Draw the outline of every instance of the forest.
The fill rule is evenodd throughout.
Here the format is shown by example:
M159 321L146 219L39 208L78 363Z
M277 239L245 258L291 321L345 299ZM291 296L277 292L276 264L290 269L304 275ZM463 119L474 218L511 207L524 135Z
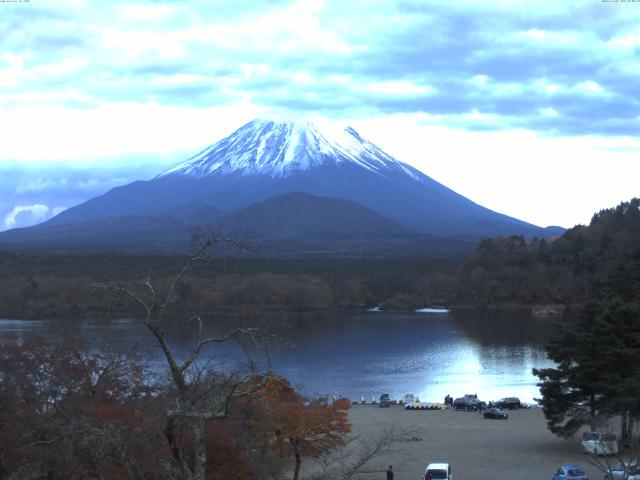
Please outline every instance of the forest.
M208 261L195 267L187 278L183 278L179 287L197 311L239 313L288 311L293 312L368 308L377 305L389 310L408 310L425 306L487 307L552 305L574 306L583 304L614 270L624 267L632 276L640 267L640 228L639 199L632 199L613 208L596 212L589 225L576 225L557 238L549 240L535 238L528 241L521 236L482 240L469 258L400 257L394 258L278 258L211 256ZM150 270L160 284L168 282L171 273L182 260L179 256L108 254L78 254L34 255L0 252L0 315L15 318L62 318L79 315L116 316L125 313L122 305L113 304L106 310L91 294L93 284L107 281L134 282L144 278Z

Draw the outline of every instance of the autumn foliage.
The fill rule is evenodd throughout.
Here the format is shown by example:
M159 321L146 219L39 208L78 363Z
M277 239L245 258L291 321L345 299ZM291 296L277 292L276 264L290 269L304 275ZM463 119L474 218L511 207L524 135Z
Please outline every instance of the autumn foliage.
M171 452L164 432L167 407L176 399L172 387L151 376L139 357L106 351L94 353L80 345L33 337L22 339L2 337L0 354L0 479L168 479L165 463ZM236 402L227 418L206 421L207 458L206 480L273 478L298 473L302 459L316 456L339 445L350 429L347 419L348 401L338 401L328 406L317 404L296 393L286 380L272 376L256 376L240 387L256 393ZM176 426L177 444L186 458L193 457L194 437L187 418ZM228 381L229 377L219 373L200 381L206 383ZM202 386L191 385L193 395L205 395L208 390Z
M149 413L157 409L158 400L153 389L146 383L144 370L133 358L114 353L88 353L78 345L60 343L38 337L32 337L17 343L3 337L0 361L0 478L65 478L69 479L104 478L160 478L153 474L159 441L157 416Z
M253 399L249 404L251 408L255 408L261 421L253 427L258 430L262 427L264 435L273 437L272 446L284 457L288 457L293 460L293 478L297 480L303 458L312 458L340 446L350 431L350 425L347 418L350 404L348 400L340 399L329 405L311 401L306 397L298 394L286 380L278 377L268 377L257 401Z

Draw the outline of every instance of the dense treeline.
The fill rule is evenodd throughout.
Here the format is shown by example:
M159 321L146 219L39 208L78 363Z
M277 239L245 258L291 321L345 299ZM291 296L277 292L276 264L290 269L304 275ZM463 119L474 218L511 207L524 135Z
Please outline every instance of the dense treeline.
M469 259L439 259L420 257L378 258L276 258L214 257L196 268L181 282L180 287L200 312L293 311L362 308L377 305L390 309L410 309L428 305L470 306L493 305L576 305L584 303L617 268L634 268L640 257L640 228L639 199L633 199L614 208L595 213L589 226L578 225L554 240L534 239L528 242L521 236L483 240ZM35 255L0 253L0 316L63 317L80 313L111 314L119 311L116 304L108 312L90 296L92 285L112 281L133 282L145 277L149 271L163 284L183 258L174 256L109 254L79 255Z
M543 303L582 304L595 292L602 290L604 284L614 271L621 268L629 270L629 274L640 265L640 199L633 199L614 208L601 211L595 214L588 226L577 225L558 238L550 241L536 239L528 243L521 237L490 239L482 241L472 257L459 268L458 281L467 288L458 288L458 292L464 294L457 301L478 304L502 304L507 303L530 304Z
M376 259L274 259L214 258L196 267L181 283L180 287L191 303L200 312L241 311L299 311L356 308L360 309L382 303L404 308L408 304L446 303L445 291L441 286L454 284L455 261L424 258ZM144 278L150 270L161 286L168 283L172 269L182 261L182 257L122 255L48 255L36 256L2 253L0 257L0 316L64 317L81 313L110 314L118 311L118 305L111 305L109 311L91 295L93 285L108 282L135 282Z
M620 439L623 445L634 449L636 455L640 457L640 438L633 437L634 425L640 421L640 240L640 213L637 200L610 210L601 212L595 216L590 228L575 232L563 239L556 248L573 248L565 251L565 257L574 270L574 274L590 277L591 286L578 315L561 322L547 347L547 353L557 366L533 371L540 379L543 410L551 431L561 436L571 436L586 424L593 430L601 429L614 417L620 418Z

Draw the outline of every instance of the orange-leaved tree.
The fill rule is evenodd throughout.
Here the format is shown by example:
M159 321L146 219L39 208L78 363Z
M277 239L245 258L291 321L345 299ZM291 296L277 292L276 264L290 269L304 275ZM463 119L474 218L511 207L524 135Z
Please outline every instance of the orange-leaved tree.
M265 382L256 405L266 425L265 433L272 436L271 446L277 449L281 455L290 456L294 461L293 480L298 480L303 458L315 458L342 445L351 429L348 419L349 400L340 399L329 405L311 401L306 397L297 393L287 380L271 375Z

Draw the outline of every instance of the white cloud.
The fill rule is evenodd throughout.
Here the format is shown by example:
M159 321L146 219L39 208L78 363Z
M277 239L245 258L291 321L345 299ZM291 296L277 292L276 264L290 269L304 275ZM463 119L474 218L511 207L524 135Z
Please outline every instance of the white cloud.
M58 62L50 63L37 66L27 71L27 75L31 78L38 79L41 77L52 77L77 73L88 65L88 60L84 58L76 57L74 58L66 58Z
M292 77L295 82L306 85L314 83L313 82L313 77L309 72L305 71L299 71L301 72L296 72L292 74Z
M138 21L145 22L165 20L182 13L177 7L168 5L144 5L128 4L117 6L116 8L120 16L127 21Z
M489 78L488 76L483 74L478 74L480 75L476 75L471 79L471 83L477 86L483 87L484 86L488 84Z
M147 31L136 29L126 29L119 27L109 27L105 28L96 28L94 32L101 36L101 46L115 63L121 63L131 58L138 59L152 55L164 59L176 59L186 57L187 51L184 35L175 32Z
M545 107L543 108L539 108L538 111L539 114L546 117L554 117L559 115L558 111L551 107Z
M545 92L552 95L553 94L557 93L558 91L562 90L563 87L561 85L555 84L549 84L551 85L547 85L545 89Z
M87 66L89 62L85 58L76 57L66 58L58 62L54 62L42 64L29 68L25 68L25 61L30 55L21 56L8 53L0 54L0 59L4 64L4 69L0 63L0 87L11 88L18 87L28 81L37 82L47 78L52 78L76 74L81 70Z
M162 86L178 86L187 85L202 84L208 81L207 77L202 75L188 74L184 74L178 73L178 74L162 76L153 79L152 82L153 85Z
M554 31L535 29L530 29L520 33L518 36L535 44L549 44L555 47L565 48L569 46L576 46L585 41L585 37L589 35L584 32L576 31Z
M0 60L4 65L0 64L0 87L6 88L10 88L18 86L22 80L24 75L23 62L23 57L19 55L8 53L0 54Z
M418 85L408 81L401 80L399 81L376 82L369 84L369 88L374 91L392 95L405 95L428 94L435 92L434 88L428 85Z
M594 81L587 81L581 82L576 85L576 89L585 93L592 94L600 94L604 92L604 90L601 85Z
M32 205L19 205L14 207L10 212L5 215L4 222L4 230L15 228L27 227L49 219L65 210L63 207L55 207L51 208L43 204L34 204Z
M608 44L617 47L622 47L628 49L632 49L637 48L640 44L640 29L623 35L617 36L609 40Z
M0 154L0 161L16 161L36 163L52 163L60 162L109 168L116 158L152 154L163 159L185 154L207 145L224 134L230 133L241 124L261 115L263 109L248 104L231 107L196 108L136 103L106 105L93 108L75 109L53 106L37 106L0 109L0 128L3 138Z

